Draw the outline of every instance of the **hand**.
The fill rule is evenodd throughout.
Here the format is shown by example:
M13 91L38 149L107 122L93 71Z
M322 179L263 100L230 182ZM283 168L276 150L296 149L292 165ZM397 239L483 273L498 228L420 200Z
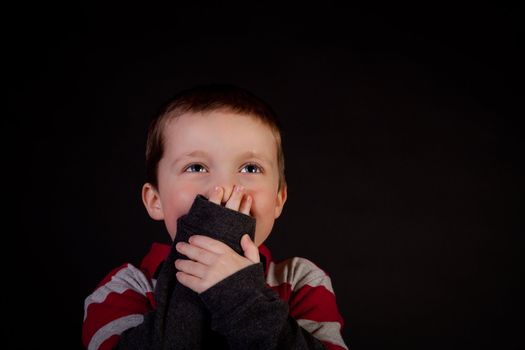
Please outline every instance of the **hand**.
M259 252L257 247L246 233L241 240L241 246L245 256L240 255L224 243L206 236L196 235L190 237L188 243L180 242L175 246L178 252L186 256L191 260L181 259L175 260L175 267L179 270L176 274L177 279L180 283L198 293L201 293L227 277L250 265L260 261ZM247 195L243 201L244 188L236 186L230 197L224 206L241 212L249 216L252 201L251 196ZM220 187L212 192L208 197L210 201L220 205L223 198L223 191Z
M235 186L229 198L225 204L225 207L242 213L248 215L250 214L251 205L253 200L251 196L244 193L245 190L243 186ZM223 202L224 191L222 187L216 186L208 195L209 201L219 205Z
M206 236L196 235L190 237L189 243L181 242L177 243L176 248L178 252L185 255L192 260L181 259L175 260L175 267L179 270L176 274L177 279L180 283L198 293L201 293L227 277L248 266L260 261L258 249L246 233L241 240L241 245L245 255L244 257L238 254L224 243Z

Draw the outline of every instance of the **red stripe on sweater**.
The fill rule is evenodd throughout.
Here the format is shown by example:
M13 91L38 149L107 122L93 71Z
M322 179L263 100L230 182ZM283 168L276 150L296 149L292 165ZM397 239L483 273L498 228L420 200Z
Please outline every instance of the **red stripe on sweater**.
M294 292L291 291L291 285L287 283L283 283L277 286L273 286L270 288L277 292L282 300L289 304L290 308L290 315L295 319L306 319L318 322L339 322L342 328L344 323L342 317L339 313L336 303L335 295L333 294L323 286L314 287L307 285ZM323 305L323 308L318 307L318 305Z
M347 349L338 345L333 344L328 342L322 341L321 342L325 345L326 349L331 350L347 350Z
M87 346L95 333L105 325L119 318L135 314L139 314L144 315L153 308L149 301L152 295L145 299L143 295L132 290L126 290L123 294L113 293L109 293L106 299L101 303L93 303L88 306L87 311L87 316L83 324L82 337L84 345Z
M338 311L335 295L323 286L314 287L306 285L296 291L292 294L290 302L290 315L296 319L306 319L321 322L338 322L343 328L343 320ZM323 305L323 307L318 307L319 305Z

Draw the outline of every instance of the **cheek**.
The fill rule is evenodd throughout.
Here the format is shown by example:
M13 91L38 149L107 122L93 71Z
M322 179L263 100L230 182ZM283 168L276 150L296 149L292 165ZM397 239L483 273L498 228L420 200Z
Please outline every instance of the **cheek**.
M273 195L273 192L268 189L256 189L254 190L250 190L249 194L252 196L253 200L251 210L253 215L257 217L265 217L269 215L273 218L274 210L276 202L276 195Z
M273 226L275 218L275 209L277 202L277 194L276 189L269 185L269 186L255 188L251 187L248 193L253 197L253 203L251 209L251 215L257 219L255 242L257 246L263 243L269 235Z
M178 216L182 215L187 212L190 208L194 198L193 194L190 192L176 192L169 195L164 198L163 202L163 206L165 214L171 215L175 214L179 214Z
M176 233L177 219L183 215L187 214L196 196L199 192L198 189L193 186L180 186L171 188L164 192L162 196L162 204L165 224L173 240L174 236L175 238Z
M258 221L258 225L262 225L267 226L275 220L275 208L277 204L277 193L271 188L267 188L248 192L253 198L252 206L250 212L250 214Z

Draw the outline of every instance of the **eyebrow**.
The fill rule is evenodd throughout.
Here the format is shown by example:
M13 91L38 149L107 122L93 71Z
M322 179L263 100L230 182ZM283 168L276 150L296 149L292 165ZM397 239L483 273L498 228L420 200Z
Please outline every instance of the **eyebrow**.
M200 150L196 150L191 152L182 154L181 156L176 159L175 159L174 163L178 163L180 161L184 158L199 157L205 158L209 158L210 156L207 152ZM252 151L247 151L245 152L240 154L237 158L254 158L259 159L266 162L271 163L271 161L266 157L265 156Z
M186 158L190 158L197 157L206 158L208 157L208 153L198 150L193 151L188 153L185 153L176 158L172 163L172 165L175 165L182 161Z
M204 151L196 150L197 151L188 152L190 153L185 153L178 158L177 159L177 160L182 158L193 157L208 157L209 155L208 153Z
M266 162L271 163L270 159L263 155L252 151L247 151L241 154L240 154L238 158L254 158L262 160Z

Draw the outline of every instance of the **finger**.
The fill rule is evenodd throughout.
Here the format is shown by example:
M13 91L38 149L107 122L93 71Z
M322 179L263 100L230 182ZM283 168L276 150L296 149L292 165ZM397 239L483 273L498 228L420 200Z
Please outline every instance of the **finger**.
M194 261L199 262L205 265L210 265L214 262L216 258L216 254L212 252L197 246L187 243L183 242L179 242L176 246L176 250L180 253L186 256L190 259Z
M235 185L234 189L232 194L228 200L225 205L225 207L233 210L238 211L244 192L244 188L243 186Z
M189 238L189 242L191 246L192 246L196 249L200 249L208 252L211 254L223 254L232 249L222 242L206 236L200 235L194 235Z
M202 292L202 280L199 278L188 274L183 272L177 272L176 275L177 280L183 285L189 288L198 293Z
M196 277L202 278L206 275L207 267L201 263L190 260L184 259L177 259L175 262L175 267L180 271Z
M248 234L246 234L242 237L241 242L241 246L243 250L244 254L245 257L254 263L258 263L260 262L260 258L259 251L257 247L253 241L250 238Z
M245 195L241 204L238 211L246 215L250 215L250 211L252 202L252 197L249 195Z
M214 203L220 205L222 201L224 193L223 188L219 186L215 186L210 192L208 195L209 201Z

